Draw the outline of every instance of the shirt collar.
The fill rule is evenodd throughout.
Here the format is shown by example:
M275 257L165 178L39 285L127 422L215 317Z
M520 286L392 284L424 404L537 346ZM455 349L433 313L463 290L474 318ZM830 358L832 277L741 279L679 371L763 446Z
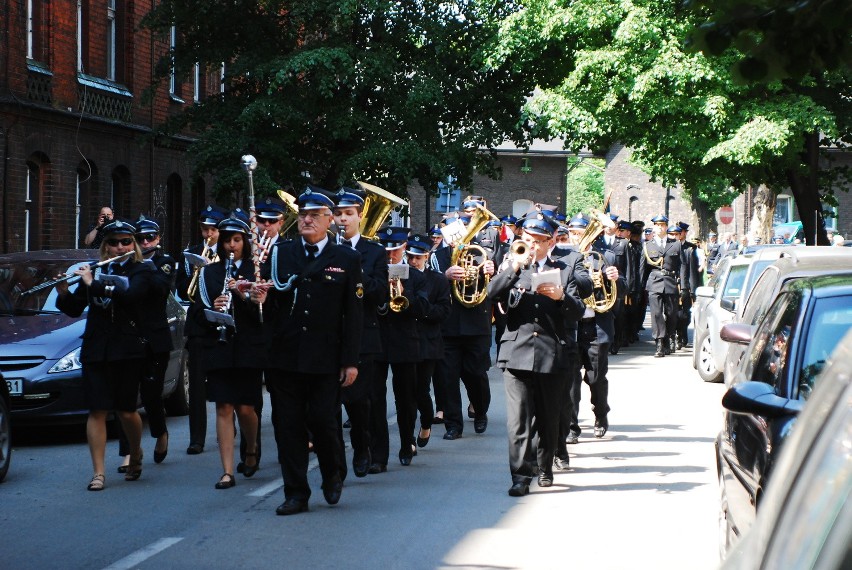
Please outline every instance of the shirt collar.
M327 233L326 236L319 242L315 244L318 248L316 255L319 256L323 251L325 247L329 241ZM303 248L308 245L306 241L302 237L302 242Z

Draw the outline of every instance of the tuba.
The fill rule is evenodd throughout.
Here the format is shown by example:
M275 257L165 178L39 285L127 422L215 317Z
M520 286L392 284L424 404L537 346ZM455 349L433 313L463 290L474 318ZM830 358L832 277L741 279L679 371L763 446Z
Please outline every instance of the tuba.
M596 240L606 227L613 227L613 222L609 217L600 211L593 208L590 212L590 222L579 242L578 250L584 257L583 265L588 270L594 289L593 294L583 299L584 305L598 313L603 313L611 310L617 299L617 285L616 280L611 280L608 287L602 271L608 266L603 254L592 250L586 251ZM595 261L597 257L599 269L595 269Z
M287 211L284 218L280 234L282 236L288 232L296 222L298 218L298 208L296 205L296 198L283 190L278 190L277 194L284 204Z
M458 265L466 271L462 280L453 282L453 293L456 299L464 306L469 308L477 306L484 301L487 295L487 286L490 280L490 276L486 274L481 274L480 266L488 260L488 256L484 248L478 245L470 243L480 231L486 227L491 220L499 220L496 216L481 205L477 205L476 211L471 218L466 232L453 247L451 258L452 265Z
M370 240L376 240L375 236L381 226L390 212L397 207L407 205L407 201L379 187L360 181L357 183L363 188L366 193L365 203L362 209L362 215L359 230L360 234Z

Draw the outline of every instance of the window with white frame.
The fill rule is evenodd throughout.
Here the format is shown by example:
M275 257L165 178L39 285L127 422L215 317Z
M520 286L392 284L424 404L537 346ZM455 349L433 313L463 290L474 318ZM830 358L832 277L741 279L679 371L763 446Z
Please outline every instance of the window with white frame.
M823 206L823 214L825 225L827 230L837 231L837 217L838 211L836 207L830 206Z
M107 24L106 47L106 59L107 79L112 80L116 80L116 62L117 40L116 5L116 0L108 0L107 5Z
M175 26L171 26L169 34L169 45L172 62L169 83L169 93L174 97L180 98L179 87L180 89L180 84L176 76L175 63L175 54L177 47L177 31Z
M83 0L77 0L77 20L76 25L77 53L77 71L81 73L85 71L84 64L84 46L85 28L84 17Z
M27 58L40 62L47 63L47 58L46 20L49 7L47 3L40 0L26 0L26 54Z
M779 224L791 222L793 218L792 214L793 210L793 197L782 194L777 197L775 212L773 220L774 224Z
M193 101L197 103L200 102L203 97L202 86L202 78L201 67L199 63L195 63L193 71Z

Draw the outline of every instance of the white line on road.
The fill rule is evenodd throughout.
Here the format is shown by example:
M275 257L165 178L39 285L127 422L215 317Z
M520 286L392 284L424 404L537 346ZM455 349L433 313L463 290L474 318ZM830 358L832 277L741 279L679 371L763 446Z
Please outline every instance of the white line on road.
M127 570L133 568L139 564L152 557L173 545L183 540L183 537L165 537L117 561L103 570Z

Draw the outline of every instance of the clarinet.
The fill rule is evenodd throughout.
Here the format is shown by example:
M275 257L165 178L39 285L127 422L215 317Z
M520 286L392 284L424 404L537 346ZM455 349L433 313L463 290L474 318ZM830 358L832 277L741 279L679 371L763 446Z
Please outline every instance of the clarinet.
M230 310L232 298L232 293L228 287L228 283L231 277L231 273L234 259L234 254L232 251L226 261L224 281L222 291L220 295L227 295L227 302L225 306L222 310L223 313L227 313ZM219 334L218 343L227 343L227 326L224 324L220 324L217 328Z

